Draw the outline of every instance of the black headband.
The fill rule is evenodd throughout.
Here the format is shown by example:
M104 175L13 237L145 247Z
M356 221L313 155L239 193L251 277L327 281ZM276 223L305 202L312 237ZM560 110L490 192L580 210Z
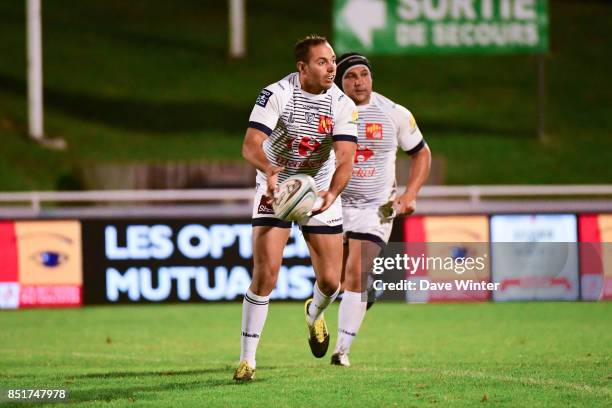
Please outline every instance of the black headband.
M370 63L368 59L364 56L360 54L356 53L348 53L342 55L337 62L337 69L335 79L334 81L339 88L343 90L342 84L342 80L345 73L352 67L358 65L363 65L367 67L370 71L372 71Z

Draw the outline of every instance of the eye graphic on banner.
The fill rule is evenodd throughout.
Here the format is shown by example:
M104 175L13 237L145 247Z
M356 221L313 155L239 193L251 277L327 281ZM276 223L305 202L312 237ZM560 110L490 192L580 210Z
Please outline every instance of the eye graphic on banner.
M29 221L16 223L17 238L19 243L18 247L20 274L20 284L25 285L81 285L82 281L81 262L80 225L77 221Z
M81 228L79 221L22 221L16 223L16 232L18 241L20 296L20 306L25 307L48 306L75 306L81 304L82 264Z

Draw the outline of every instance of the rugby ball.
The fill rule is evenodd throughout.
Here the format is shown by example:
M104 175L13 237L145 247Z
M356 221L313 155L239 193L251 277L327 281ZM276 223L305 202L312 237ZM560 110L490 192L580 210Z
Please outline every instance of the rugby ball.
M309 216L311 211L317 201L318 193L314 179L310 176L303 174L297 174L290 177L279 185L279 189L272 205L276 217L288 221L298 221Z

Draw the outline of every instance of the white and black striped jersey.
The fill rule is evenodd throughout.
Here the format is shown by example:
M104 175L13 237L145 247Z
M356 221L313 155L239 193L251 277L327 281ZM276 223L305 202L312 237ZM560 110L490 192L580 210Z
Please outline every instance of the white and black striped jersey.
M414 154L424 147L425 142L413 116L408 110L377 93L372 92L369 104L357 106L359 114L358 129L358 145L353 170L353 174L347 186L342 193L342 205L357 208L376 208L394 198L396 185L395 170L396 155L398 147L410 154Z
M313 177L319 190L328 189L335 167L335 157L332 147L333 141L348 141L357 142L357 112L354 102L343 93L335 84L323 94L316 95L307 93L301 89L298 73L293 73L262 90L257 99L249 119L249 126L265 133L268 137L262 145L267 158L271 164L285 168L279 175L279 184L290 176L299 173L307 174ZM257 170L257 183L266 183L265 174Z

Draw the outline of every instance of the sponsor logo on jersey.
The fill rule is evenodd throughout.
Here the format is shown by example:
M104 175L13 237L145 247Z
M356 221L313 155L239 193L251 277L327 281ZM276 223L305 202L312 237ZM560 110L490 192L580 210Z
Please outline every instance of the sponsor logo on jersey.
M350 119L349 123L357 124L359 119L359 115L357 110L354 110L351 115L351 121Z
M260 214L274 214L274 211L271 205L266 202L267 198L266 196L262 196L259 203L257 213Z
M383 127L381 123L366 123L365 128L366 139L375 140L379 140L383 139Z
M304 136L300 141L298 148L298 154L303 157L307 157L317 150L321 144L320 142L315 139L308 136Z
M327 134L331 134L333 130L333 121L331 117L324 115L319 116L318 133Z
M375 167L367 168L360 168L355 167L353 170L352 177L357 178L366 178L373 177L376 173L376 169Z
M286 143L287 148L292 151L297 152L300 156L305 157L310 156L313 152L317 151L321 144L315 137L305 136L300 138L298 143L296 143L297 138L289 138Z
M272 92L266 89L263 89L260 93L256 100L256 105L258 105L264 108L265 108L267 104L269 99L273 94Z
M365 162L371 158L375 154L372 150L365 146L359 144L355 155L354 163L361 163Z
M310 158L303 160L295 160L283 157L278 157L276 161L278 165L293 169L318 169L322 167L326 162L327 158L311 160Z

